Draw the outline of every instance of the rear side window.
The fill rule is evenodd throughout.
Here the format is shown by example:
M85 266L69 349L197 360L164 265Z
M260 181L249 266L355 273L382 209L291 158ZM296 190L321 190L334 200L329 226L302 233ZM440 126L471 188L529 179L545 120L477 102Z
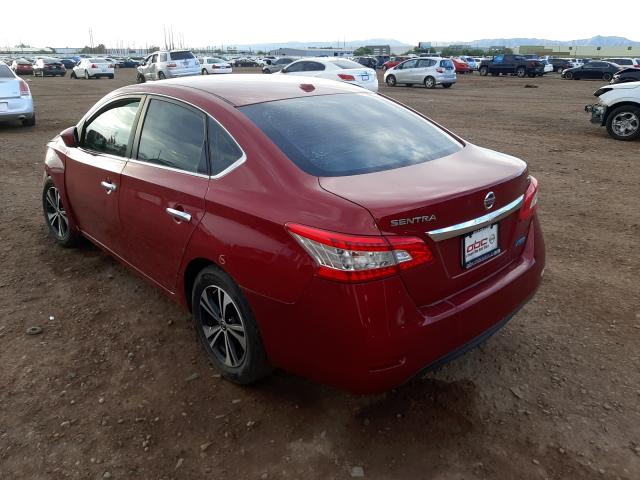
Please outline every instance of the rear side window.
M147 109L138 147L138 160L195 173L208 174L205 144L205 119L203 115L188 108L169 102L152 99Z
M280 149L292 161L305 172L315 176L346 176L388 170L430 161L454 153L462 148L458 142L433 124L404 107L381 97L369 94L341 94L290 99L245 106L240 108Z
M334 64L340 68L344 69L348 69L359 68L362 66L356 62L350 60L344 59L340 59L338 60L331 60Z
M84 129L83 139L81 143L85 148L94 151L122 157L126 155L127 148L131 134L132 127L140 102L138 99L119 102L111 108L101 113L90 122Z
M450 60L441 60L440 62L440 66L444 68L454 68L453 62Z
M159 55L158 62L166 62L167 60L167 54L165 53L160 53Z
M210 156L212 163L212 175L214 176L219 174L228 168L245 155L237 144L225 130L215 121L209 119L208 135Z
M171 61L172 60L182 60L193 59L194 55L189 51L179 51L175 52L170 52Z
M12 72L8 66L2 63L0 63L0 78L14 78L14 76Z

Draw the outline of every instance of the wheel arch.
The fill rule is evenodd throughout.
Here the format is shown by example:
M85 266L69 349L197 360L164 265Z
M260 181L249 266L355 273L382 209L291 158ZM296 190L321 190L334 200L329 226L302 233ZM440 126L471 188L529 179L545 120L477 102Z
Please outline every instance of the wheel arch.
M201 257L197 257L190 260L184 269L184 272L182 276L182 290L181 295L188 310L192 313L192 301L191 294L196 278L201 271L209 266L213 266L222 270L218 264L209 258Z
M624 100L626 101L621 101L611 105L607 107L604 116L603 114L602 126L605 126L611 113L618 108L624 106L632 106L640 109L640 102L633 101L629 100Z

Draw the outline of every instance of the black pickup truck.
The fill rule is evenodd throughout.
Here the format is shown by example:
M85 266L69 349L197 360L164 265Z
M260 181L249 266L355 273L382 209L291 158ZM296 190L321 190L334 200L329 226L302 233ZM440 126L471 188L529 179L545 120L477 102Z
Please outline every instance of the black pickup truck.
M536 60L528 59L520 55L502 54L487 60L483 60L480 65L479 70L480 75L485 76L489 74L496 76L503 74L515 75L521 78L527 76L532 77L544 75L544 66L540 61Z

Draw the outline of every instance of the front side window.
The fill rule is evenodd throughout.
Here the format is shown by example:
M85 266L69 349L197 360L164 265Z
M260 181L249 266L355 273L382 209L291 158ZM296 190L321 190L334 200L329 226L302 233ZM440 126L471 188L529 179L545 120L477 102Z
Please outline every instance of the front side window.
M243 152L230 135L215 121L209 119L208 136L210 156L212 163L212 175L217 175L225 170L243 157Z
M408 69L415 68L417 64L417 60L411 60L401 64L404 66L401 68L405 69Z
M260 128L287 157L305 172L315 176L346 176L387 170L417 164L447 156L463 148L459 142L424 118L391 101L375 95L358 93L295 98L239 107L241 111Z
M205 144L205 119L203 115L188 108L173 103L160 100L152 99L147 109L140 138L137 158L143 161L195 173L208 174Z
M89 150L121 157L125 157L135 117L140 103L140 99L129 99L131 100L121 101L101 113L96 117L92 119L84 129L84 133L81 145Z
M504 59L504 55L499 55L495 57L494 58L494 63L502 63Z

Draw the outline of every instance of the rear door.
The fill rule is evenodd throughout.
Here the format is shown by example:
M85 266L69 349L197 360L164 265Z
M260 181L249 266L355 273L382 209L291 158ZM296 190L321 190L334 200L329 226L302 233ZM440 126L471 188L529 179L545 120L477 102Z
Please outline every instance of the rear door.
M67 150L68 159L65 165L65 187L73 215L81 230L88 236L113 252L120 254L122 250L123 236L118 210L121 185L121 173L130 154L133 141L133 129L138 117L142 97L128 97L111 102L81 126L79 146Z
M190 237L204 213L204 199L209 183L209 171L206 136L206 116L200 110L173 100L150 97L146 102L137 131L133 159L128 162L122 174L122 183L120 203L120 216L123 229L126 233L126 260L140 271L170 292L174 291L178 271L183 254Z
M419 70L417 67L417 60L408 60L402 64L403 68L402 69L402 79L401 83L418 83L422 81L419 77L420 75Z

